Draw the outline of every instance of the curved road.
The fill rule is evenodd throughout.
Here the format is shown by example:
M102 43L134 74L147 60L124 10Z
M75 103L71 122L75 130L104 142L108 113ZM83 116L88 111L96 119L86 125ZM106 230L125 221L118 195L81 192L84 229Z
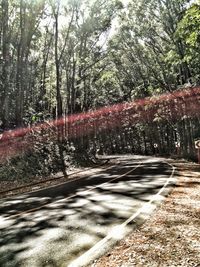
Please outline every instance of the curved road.
M155 201L160 200L174 173L174 167L158 158L154 158L137 156L116 156L119 163L104 170L100 173L46 189L9 198L0 200L0 266L5 267L16 267L21 266L42 267L46 266L58 267L67 266L74 267L83 266L100 254L104 253L109 246L126 234L138 224L142 222L151 211Z

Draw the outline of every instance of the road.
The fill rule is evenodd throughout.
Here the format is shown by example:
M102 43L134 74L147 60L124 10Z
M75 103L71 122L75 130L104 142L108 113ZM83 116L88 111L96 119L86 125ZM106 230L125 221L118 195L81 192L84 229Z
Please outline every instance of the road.
M157 199L161 198L164 189L168 184L174 173L174 168L161 159L155 158L136 156L116 156L118 164L110 167L100 173L46 189L9 198L0 200L0 266L5 267L25 267L29 266L34 267L42 267L83 266L88 263L89 259L95 258L99 252L104 253L107 247L132 229L150 213L151 209L151 204Z

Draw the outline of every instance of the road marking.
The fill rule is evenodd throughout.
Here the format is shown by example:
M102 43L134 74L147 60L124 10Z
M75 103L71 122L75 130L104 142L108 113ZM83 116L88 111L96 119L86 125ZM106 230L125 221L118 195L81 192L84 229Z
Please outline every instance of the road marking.
M151 200L146 203L134 214L121 225L126 226L132 221L141 213L147 210L154 201L158 200L158 198L170 182L170 181L172 178L174 174L176 168L172 165L166 162L166 161L162 161L167 164L171 167L172 167L172 172L170 176L166 181L164 185L159 191L159 192L152 197Z
M144 163L140 162L138 165L125 173L110 180L93 187L89 189L85 190L85 192L88 192L93 190L103 185L116 180L127 175L136 169ZM5 219L5 220L14 219L16 217L39 210L44 207L48 207L46 206L53 204L51 203L47 203L45 204L35 208L24 211L21 212L10 216L6 218ZM69 197L63 198L53 203L58 203L64 201L62 200L66 200L76 197L74 196L78 196L75 194ZM119 162L118 164L111 166L114 167L120 164ZM81 179L76 179L78 180L82 179L80 178ZM110 166L109 168L111 168ZM105 170L107 170L106 168Z
M164 185L159 191L157 194L156 194L135 213L130 217L123 223L117 226L113 227L113 228L109 234L97 243L91 248L79 257L72 262L71 263L68 267L82 267L89 264L90 262L99 256L98 253L99 250L106 245L107 242L111 240L117 240L115 241L122 239L124 236L126 226L142 213L144 213L148 210L152 208L151 204L158 199L158 198L170 182L171 182L176 168L171 164L163 160L161 161L165 163L172 167L172 171L170 176L166 181Z
M14 191L19 190L25 187L30 187L39 185L43 183L50 182L54 180L60 179L66 176L63 175L55 178L53 178L47 179L47 180L25 185L14 188L8 189L10 190L0 191L0 194L9 192L13 190ZM65 177L70 179L70 181L63 182L59 184L60 185L67 183L69 183L71 181L78 180L84 177L77 178L79 179L74 178L71 179L68 177L73 176L77 174L82 173L83 173L88 171L105 165L106 164L100 164L94 167L90 167L83 169L85 170L79 170L81 171L74 172L68 175L69 176ZM34 193L45 189L46 188L41 188L37 190L29 191L25 192L26 194L34 192ZM49 186L48 188L54 187L58 185L58 184L56 185ZM110 166L106 168L101 168L107 170ZM15 196L18 194L13 194L10 196ZM8 197L10 197L9 194Z

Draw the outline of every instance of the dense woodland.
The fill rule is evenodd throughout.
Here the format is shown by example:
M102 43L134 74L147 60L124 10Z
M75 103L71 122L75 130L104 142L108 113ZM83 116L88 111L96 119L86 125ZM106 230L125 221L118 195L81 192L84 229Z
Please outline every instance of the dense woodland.
M184 88L198 88L200 81L200 2L187 0L140 0L134 1L102 0L0 0L0 117L1 145L5 144L2 136L10 130L26 127L30 128L41 123L48 125L51 121L64 118L65 123L41 129L37 128L17 140L18 144L25 139L31 144L31 148L23 152L12 156L8 153L2 160L0 168L0 176L4 178L8 176L16 177L23 174L30 175L45 175L62 169L65 174L71 163L83 163L94 158L97 153L134 153L151 155L155 154L185 157L195 159L196 152L194 146L194 140L200 138L200 124L198 104L198 94L191 99L196 103L195 112L190 112L187 107L187 99L180 97L182 101L177 101L177 107L170 110L167 100L159 102L159 95L172 95L184 91ZM90 112L99 108L106 107L122 103L132 103L140 99L150 99L157 96L156 109L148 119L143 119L152 109L152 101L150 106L147 101L133 112L119 118L119 123L113 123L112 112L107 112L102 118L105 123L96 123L95 130L85 130L76 128L84 134L71 134L67 118L71 115ZM90 128L91 117L84 127ZM140 111L139 120L132 119ZM192 110L192 103L190 99L190 107ZM171 112L173 116L166 116ZM2 146L1 151L6 149Z

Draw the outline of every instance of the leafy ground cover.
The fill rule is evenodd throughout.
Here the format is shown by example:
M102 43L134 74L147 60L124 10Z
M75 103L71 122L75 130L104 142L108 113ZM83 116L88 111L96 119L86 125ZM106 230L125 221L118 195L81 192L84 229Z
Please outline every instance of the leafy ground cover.
M79 179L83 177L97 173L103 170L103 168L106 168L115 163L114 159L108 163L106 161L102 161L98 160L94 163L90 162L90 164L88 167L78 166L73 165L69 168L66 176L63 175L63 172L58 172L52 175L46 176L35 176L24 179L21 179L24 177L17 177L17 179L12 180L6 179L8 180L0 180L0 198L23 193L42 189L51 186L56 185L67 182L71 179Z

